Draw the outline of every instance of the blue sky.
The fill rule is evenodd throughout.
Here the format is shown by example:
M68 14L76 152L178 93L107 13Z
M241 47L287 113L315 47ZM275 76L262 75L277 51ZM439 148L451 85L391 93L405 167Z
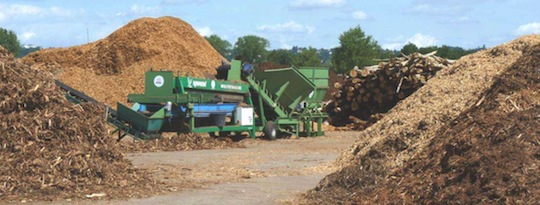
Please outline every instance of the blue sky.
M371 35L383 48L398 49L410 41L421 47L432 45L447 45L474 48L485 45L489 47L504 43L523 35L533 33L540 34L540 0L403 0L399 1L381 0L280 0L266 1L230 0L226 1L210 0L136 0L132 1L120 0L116 1L104 0L83 1L79 0L1 0L0 5L0 27L15 31L23 44L31 44L46 47L65 47L83 44L104 38L127 23L141 17L173 16L188 22L202 35L216 34L234 44L237 38L249 34L260 36L270 40L270 49L289 48L296 46L322 48L332 48L338 46L340 34L356 26L360 26L366 34Z

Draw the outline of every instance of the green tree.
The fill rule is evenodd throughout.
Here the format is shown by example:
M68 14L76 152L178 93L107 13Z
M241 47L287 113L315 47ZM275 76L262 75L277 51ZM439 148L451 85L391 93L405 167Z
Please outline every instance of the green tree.
M444 54L445 59L446 58L451 59L458 59L467 54L467 51L464 49L460 47L455 47L444 45L439 48L438 54L439 54L442 58ZM440 51L441 53L440 55L439 53Z
M400 51L402 53L406 55L409 55L413 53L418 52L419 49L418 48L416 45L410 42L404 46Z
M449 46L444 45L442 46L441 47L437 49L437 55L444 58L448 58L451 53L451 50Z
M309 48L302 50L298 55L298 60L296 64L298 66L308 66L317 67L321 65L321 61L318 54L317 49L309 47Z
M355 66L362 67L372 65L376 63L375 59L379 56L379 52L382 48L378 45L377 41L373 40L371 36L365 34L359 26L358 26L347 31L340 35L340 46L334 49L334 52L332 56L332 62L335 67L336 73L345 73L352 69Z
M389 59L395 57L396 55L395 51L387 49L381 49L379 52L379 59Z
M318 50L318 54L321 61L326 62L330 60L331 60L331 51L330 49L326 49L322 48Z
M18 54L18 53L20 49L20 43L18 39L17 38L16 34L12 31L2 28L0 28L0 46L4 47L6 49L10 52L15 55Z
M211 44L213 48L217 51L224 57L228 59L230 58L232 53L231 54L232 44L227 41L222 39L217 35L213 34L204 38Z
M282 65L291 65L295 64L295 58L294 54L290 51L285 49L276 49L278 50L273 50L268 53L268 61L271 62Z
M246 61L252 63L258 63L265 62L267 54L267 49L270 45L268 40L254 35L248 35L239 38L235 44L234 48L237 55L241 56L241 60Z
M418 49L418 52L424 54L430 53L434 51L436 51L440 48L437 46L430 46L426 47L423 47Z
M19 52L18 55L16 55L17 58L21 58L27 55L32 52L37 51L42 49L42 47L38 46L36 47L21 47Z

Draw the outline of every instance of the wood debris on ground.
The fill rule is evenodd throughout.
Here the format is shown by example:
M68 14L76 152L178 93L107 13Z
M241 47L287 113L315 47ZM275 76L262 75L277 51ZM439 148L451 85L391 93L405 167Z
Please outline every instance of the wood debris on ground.
M76 105L66 100L61 91L55 84L51 73L37 70L20 62L0 46L0 126L0 202L69 199L80 199L90 195L100 198L119 198L148 196L161 191L162 184L152 179L146 171L135 168L123 155L113 139L109 137L102 111L102 105L92 104L84 104ZM94 193L102 193L105 195L92 195Z

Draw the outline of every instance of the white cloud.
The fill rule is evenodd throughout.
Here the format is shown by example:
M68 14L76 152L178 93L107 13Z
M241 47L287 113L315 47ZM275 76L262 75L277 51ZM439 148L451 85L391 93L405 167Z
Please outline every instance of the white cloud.
M36 36L36 34L32 32L25 32L22 34L23 40L28 40Z
M427 13L432 14L440 12L440 9L434 7L428 4L421 4L413 7L412 11L414 12L421 13Z
M314 9L321 8L338 7L344 5L346 2L346 0L296 0L290 3L290 7L294 8L305 9Z
M436 45L437 41L436 38L428 35L425 35L418 33L409 39L408 38L408 42L415 44L418 48L424 47Z
M415 44L418 48L432 46L436 45L438 41L437 40L436 38L431 36L422 34L420 33L416 33L415 35L403 41L404 37L400 36L391 40L387 43L382 44L382 47L385 49L395 50L399 50L405 45L409 43L411 43Z
M458 24L465 24L478 23L479 21L475 19L473 19L467 16L461 16L456 18L450 19L443 23Z
M290 45L286 40L287 39L281 38L280 39L280 47L278 48L283 49L291 49L293 46Z
M256 28L258 35L267 38L270 42L274 42L276 45L271 44L271 47L275 48L288 49L292 48L295 45L299 46L299 42L305 41L306 39L314 36L315 28L311 26L305 25L300 24L293 21L279 24L268 24L259 26Z
M207 26L208 27L204 27L196 29L198 33L202 36L209 36L213 34L213 31Z
M470 10L470 8L468 8L459 4L451 4L447 5L435 4L429 4L425 3L427 4L419 4L405 11L405 13L422 14L424 14L434 16L451 16L451 17L465 14L466 12Z
M155 13L159 11L159 7L141 6L136 4L131 6L130 11L131 13L137 15L141 15L151 13Z
M42 10L41 8L34 6L29 5L13 4L12 6L11 4L7 13L10 14L28 15L32 15L40 13Z
M19 4L4 5L0 4L0 21L12 19L32 18L55 17L64 17L73 16L76 12L71 10L59 7L54 6L49 8L44 8L31 5Z
M127 10L118 12L114 14L114 16L119 17L132 17L130 18L145 16L149 16L154 17L158 15L161 11L162 7L158 6L148 6L136 4L132 4ZM110 16L106 16L105 18L110 18Z
M48 11L53 15L56 16L65 16L63 17L72 16L74 13L75 12L71 10L58 7L50 7Z
M540 34L540 22L535 22L531 23L519 26L520 27L513 32L517 35L535 34Z
M368 16L365 12L361 11L357 11L352 14L354 19L360 20L364 20L368 18Z
M387 44L382 44L382 48L392 50L399 50L405 45L402 43L385 43Z
M8 20L10 18L15 18L19 16L32 15L34 15L40 12L41 10L39 7L27 5L18 4L4 5L0 4L0 21Z
M281 32L304 33L308 33L309 34L313 33L315 29L312 27L299 24L293 21L290 22L282 24L266 25L262 25L258 27L257 26L257 30L262 31L278 33Z
M187 4L199 4L204 3L208 0L163 0L159 3L165 5L170 5Z

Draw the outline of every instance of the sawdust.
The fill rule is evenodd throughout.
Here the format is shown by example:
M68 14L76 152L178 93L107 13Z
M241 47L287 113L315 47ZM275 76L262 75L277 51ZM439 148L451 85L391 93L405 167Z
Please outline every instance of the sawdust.
M19 201L85 198L86 195L97 194L103 198L118 198L146 196L160 191L158 182L152 180L146 172L135 168L130 161L124 159L122 154L108 134L103 117L101 105L89 104L75 105L66 100L59 89L54 83L51 73L40 71L21 63L0 47L0 120L0 175L0 201Z
M133 93L142 93L144 89L144 73L150 69L161 70L170 70L180 75L189 75L203 78L206 73L214 75L216 66L220 65L223 59L217 51L187 23L177 18L171 17L162 17L160 18L142 18L129 23L105 38L89 44L66 48L44 49L33 53L23 58L26 63L55 73L55 77L70 86L85 93L94 98L111 106L115 106L117 102L125 102L128 94Z
M372 191L377 189L392 172L400 169L425 150L433 149L432 143L441 137L440 129L451 124L468 109L481 102L487 91L494 86L501 75L508 71L517 60L523 57L523 53L532 47L540 44L540 35L531 35L519 38L509 43L464 57L458 61L450 68L442 71L419 90L408 98L397 104L384 119L360 134L364 136L370 136L369 140L359 141L339 158L336 163L341 166L341 170L328 176L320 182L316 188L306 194L303 199L310 203L359 203L358 198L365 199L360 195L368 195L373 197L377 193ZM440 177L441 183L450 183L449 178ZM416 175L415 169L406 173L410 175ZM512 118L511 122L520 121L520 117ZM462 193L449 191L446 194L457 194ZM518 194L517 197L526 197L526 194ZM493 152L501 152L503 150L493 150ZM430 182L426 182L423 186L428 186ZM421 203L425 201L423 201L411 201ZM451 198L440 197L444 199L453 199ZM417 194L423 189L419 188ZM532 175L526 175L525 179ZM488 168L487 173L491 173ZM534 187L530 187L536 191Z

